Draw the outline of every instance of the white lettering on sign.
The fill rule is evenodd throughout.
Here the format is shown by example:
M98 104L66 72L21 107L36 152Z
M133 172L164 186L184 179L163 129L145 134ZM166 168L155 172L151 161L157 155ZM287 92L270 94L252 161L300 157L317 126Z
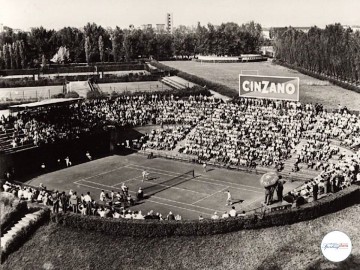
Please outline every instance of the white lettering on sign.
M295 93L296 89L295 85L292 83L277 83L266 81L256 82L258 81L243 81L242 86L243 90L247 92L258 92L267 94L270 93L280 93L284 94L285 92L289 95L293 95Z

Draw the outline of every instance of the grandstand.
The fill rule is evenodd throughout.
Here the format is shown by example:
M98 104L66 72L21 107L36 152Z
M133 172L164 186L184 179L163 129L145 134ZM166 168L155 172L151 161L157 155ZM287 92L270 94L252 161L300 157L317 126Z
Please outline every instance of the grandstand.
M188 81L177 76L169 76L167 77L163 77L161 81L163 83L175 89L179 89L177 90L191 88L196 85Z

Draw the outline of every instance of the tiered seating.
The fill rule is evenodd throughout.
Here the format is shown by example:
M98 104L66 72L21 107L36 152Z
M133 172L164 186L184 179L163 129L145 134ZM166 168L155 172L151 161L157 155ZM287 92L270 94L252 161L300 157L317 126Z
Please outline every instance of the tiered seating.
M172 76L168 77L164 77L162 80L163 83L173 88L178 89L183 89L190 88L194 86L194 84L183 79L177 76Z

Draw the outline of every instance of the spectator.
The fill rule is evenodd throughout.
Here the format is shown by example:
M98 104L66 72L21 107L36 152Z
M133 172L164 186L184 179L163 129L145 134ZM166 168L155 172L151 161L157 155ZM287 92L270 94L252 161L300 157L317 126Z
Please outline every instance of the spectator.
M175 216L174 215L170 210L169 214L168 214L166 219L169 220L175 220Z
M211 219L215 220L221 218L217 215L219 214L215 211L213 215L212 214Z
M316 201L318 197L318 194L319 188L317 183L315 183L312 188L313 193L313 197L314 201Z
M72 207L73 213L77 213L78 211L78 199L76 191L75 193L74 191L70 197L70 203Z
M84 196L84 201L86 204L86 213L87 215L91 215L92 213L91 209L92 207L92 199L90 195L90 192L86 192L88 193Z
M68 199L64 191L61 193L60 200L62 208L62 210L65 214L67 212L68 204Z
M234 206L231 207L233 208L229 211L229 215L232 217L236 217L237 215L237 211L236 211Z
M227 212L226 210L222 216L223 219L228 218L229 218L229 214Z
M137 193L137 200L139 201L143 199L144 197L143 191L141 187L139 187L139 189Z

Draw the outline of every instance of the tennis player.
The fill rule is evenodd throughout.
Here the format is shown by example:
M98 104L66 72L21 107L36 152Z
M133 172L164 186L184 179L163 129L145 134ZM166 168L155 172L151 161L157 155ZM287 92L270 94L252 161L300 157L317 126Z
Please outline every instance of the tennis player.
M232 198L231 194L229 190L226 191L227 195L227 202L226 206L228 206L232 205Z
M145 170L142 172L142 183L144 180L148 180L149 173Z

